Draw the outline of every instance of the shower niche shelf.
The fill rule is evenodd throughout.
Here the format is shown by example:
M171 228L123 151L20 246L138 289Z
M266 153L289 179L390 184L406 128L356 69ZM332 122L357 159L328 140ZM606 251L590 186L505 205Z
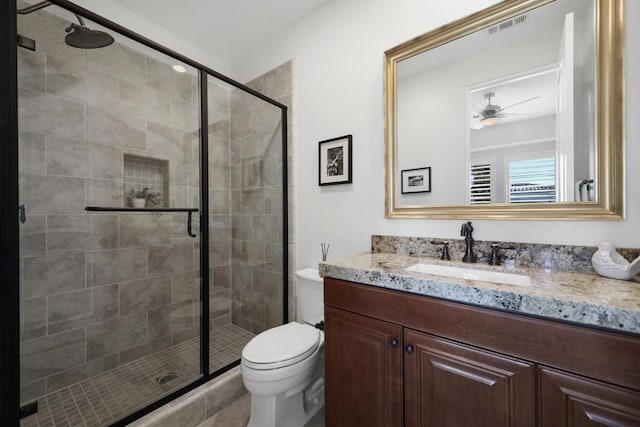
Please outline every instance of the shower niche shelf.
M124 200L125 202L124 207L132 207L133 193L144 189L148 189L149 193L157 195L160 199L158 203L153 204L160 208L165 207L169 200L169 160L165 159L148 156L144 156L137 154L122 152L123 188L127 189ZM131 203L127 200L131 196Z
M91 212L187 212L187 234L191 237L197 237L197 235L192 232L192 214L200 210L197 208L146 208L124 207L113 207L91 206L87 206L84 210Z

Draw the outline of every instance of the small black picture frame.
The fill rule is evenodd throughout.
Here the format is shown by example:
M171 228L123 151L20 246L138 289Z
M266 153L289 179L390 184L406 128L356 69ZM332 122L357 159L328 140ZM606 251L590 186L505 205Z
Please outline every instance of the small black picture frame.
M431 192L431 167L424 167L420 168L401 170L401 194L420 193L424 193Z
M352 135L345 135L340 137L324 140L319 142L319 186L352 183Z

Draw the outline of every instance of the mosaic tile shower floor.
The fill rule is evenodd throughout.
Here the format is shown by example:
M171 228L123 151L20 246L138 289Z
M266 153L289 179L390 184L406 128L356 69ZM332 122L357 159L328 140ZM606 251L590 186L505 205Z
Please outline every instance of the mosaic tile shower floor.
M38 412L20 421L22 427L67 426L105 426L117 420L189 382L199 375L199 338L193 338L159 352L149 355L50 394L38 400ZM228 325L210 332L211 371L219 369L239 358L243 347L255 335L235 325ZM178 377L161 385L156 379L169 373L175 373Z

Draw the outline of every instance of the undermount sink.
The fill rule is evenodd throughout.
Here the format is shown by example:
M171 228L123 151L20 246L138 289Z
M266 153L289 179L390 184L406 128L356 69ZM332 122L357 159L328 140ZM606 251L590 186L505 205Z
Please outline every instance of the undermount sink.
M437 275L457 278L514 285L523 286L530 286L531 282L530 277L526 275L487 270L483 270L435 264L418 263L405 268L405 270L421 273Z

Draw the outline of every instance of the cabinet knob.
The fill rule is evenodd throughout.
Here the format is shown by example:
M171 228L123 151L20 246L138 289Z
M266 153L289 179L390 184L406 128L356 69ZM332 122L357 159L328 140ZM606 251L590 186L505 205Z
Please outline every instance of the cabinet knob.
M405 347L406 352L409 354L413 353L414 349L413 345L410 345L410 344Z
M396 348L397 347L399 343L397 339L396 338L392 338L390 341L390 344L392 348Z

